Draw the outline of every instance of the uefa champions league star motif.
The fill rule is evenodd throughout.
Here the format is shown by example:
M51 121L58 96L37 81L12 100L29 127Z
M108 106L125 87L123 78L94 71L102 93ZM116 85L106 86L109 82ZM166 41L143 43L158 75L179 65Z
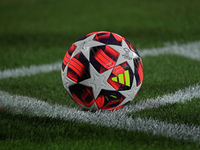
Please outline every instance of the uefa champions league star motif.
M87 86L91 86L93 91L94 98L96 99L101 91L102 89L107 90L115 90L107 81L108 78L112 71L112 69L109 70L104 72L105 73L101 73L101 74L97 72L95 68L90 64L90 74L91 78L85 80L79 83L84 85Z
M95 47L104 45L106 44L96 41L93 40L95 35L95 34L92 35L83 40L75 42L74 44L78 47L77 48L74 53L73 53L71 57L73 57L81 51L88 60L89 60L89 57L90 53L89 55L90 50L88 50L92 47Z

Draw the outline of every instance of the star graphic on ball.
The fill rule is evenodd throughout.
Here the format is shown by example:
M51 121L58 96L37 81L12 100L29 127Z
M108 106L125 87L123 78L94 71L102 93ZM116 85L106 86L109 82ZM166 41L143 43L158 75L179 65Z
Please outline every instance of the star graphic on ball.
M83 40L78 41L74 43L77 47L75 51L73 52L71 58L72 58L77 54L80 52L82 52L87 59L89 60L90 50L90 48L100 46L106 45L105 44L94 40L94 38L96 34L94 34L89 36Z
M97 72L95 68L94 68L92 64L90 64L90 74L91 78L85 80L79 83L83 85L92 87L93 93L95 99L97 98L102 89L107 90L115 90L107 81L107 80L109 77L112 71L112 69L106 71L102 73L101 74Z
M107 45L117 51L120 55L119 56L115 65L116 66L122 63L126 60L128 62L129 66L134 67L133 59L138 58L139 58L139 56L131 50L127 44L123 39L122 42L122 46L114 45Z

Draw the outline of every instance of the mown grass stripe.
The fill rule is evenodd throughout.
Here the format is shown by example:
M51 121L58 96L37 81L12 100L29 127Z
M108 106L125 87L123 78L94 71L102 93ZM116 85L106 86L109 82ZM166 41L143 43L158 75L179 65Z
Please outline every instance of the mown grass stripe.
M172 124L161 121L150 119L135 118L129 117L125 114L130 110L124 109L112 112L108 111L98 111L94 113L87 111L82 111L75 108L68 108L70 107L54 104L55 105L40 100L24 96L12 95L6 92L0 91L0 107L7 110L20 114L25 114L34 115L38 116L43 117L59 118L68 121L83 122L93 124L101 125L109 127L115 127L120 129L124 129L134 131L140 131L150 133L156 135L161 135L172 138L192 141L199 142L200 136L200 126L196 127L197 126L190 126L183 124ZM190 86L188 91L186 90L182 90L177 91L173 96L173 94L169 94L165 96L156 98L155 100L151 99L151 101L159 102L164 103L171 103L171 100L175 98L174 101L178 102L182 101L181 97L176 99L176 95L178 94L182 95L183 99L195 97L199 97L199 85L194 86ZM146 109L149 104L149 100L147 103L143 103L144 106L136 104L136 108L140 106ZM161 105L151 105L151 102L150 106L154 107L158 107ZM193 94L187 95L192 90L193 90ZM185 91L187 94L183 95Z
M168 46L161 48L145 49L140 51L139 54L140 52L141 57L150 56L155 56L163 54L175 54L184 56L188 58L194 59L199 61L200 59L200 41L196 41L198 42L193 42L186 44L184 44L180 45L176 43L172 45L168 45ZM52 71L61 69L61 64L62 66L61 60L60 62L56 62L48 64L38 65L39 66L33 65L32 65L29 67L21 67L13 69L7 69L3 71L0 71L0 79L8 78L13 77L13 78L21 76L28 76L38 74L44 72L50 72Z

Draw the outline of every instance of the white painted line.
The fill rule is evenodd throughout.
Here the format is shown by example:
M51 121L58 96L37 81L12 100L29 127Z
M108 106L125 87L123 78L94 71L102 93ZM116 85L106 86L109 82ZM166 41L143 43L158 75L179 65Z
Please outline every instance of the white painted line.
M0 91L0 107L4 107L3 108L19 114L27 114L41 117L45 117L58 118L68 121L82 122L110 127L116 127L120 129L124 129L132 131L140 131L150 133L154 135L163 135L163 136L177 139L184 140L192 141L200 143L200 126L190 126L183 124L172 124L161 121L151 119L133 118L127 116L125 110L120 110L112 112L108 111L98 111L94 113L86 111L77 110L76 108L70 108L66 106L56 105L58 104L53 104L32 98L26 97L24 96L12 95L6 92ZM200 96L195 94L188 95L184 95L185 90L180 90L173 94L156 98L155 100L151 99L151 101L155 101L167 104L167 103L171 103L172 99L176 97L177 94L182 94L184 100L191 96L195 97ZM197 92L199 92L199 85L195 86L190 86L189 89L193 89ZM175 102L183 101L179 96ZM137 109L139 105L136 104ZM146 105L145 108L149 108ZM190 90L187 91L190 92Z
M166 46L167 47L160 48L146 49L139 51L141 57L150 56L155 56L165 54L175 54L184 56L188 58L194 59L199 61L200 59L200 41L196 42L192 42L187 44L179 45L176 42L175 44ZM62 63L61 61L59 62L52 63L50 64L46 64L35 66L37 65L32 65L29 67L21 67L13 69L7 69L3 71L0 71L0 79L10 78L11 77L13 78L21 76L26 76L35 75L41 73L45 73L50 72L56 70L60 70L61 68Z
M190 101L194 98L200 98L200 86L199 84L195 84L197 85L187 87L187 88L180 90L177 91L173 94L168 94L160 97L160 96L154 99L151 98L144 101L141 101L137 103L134 105L127 105L127 107L124 107L123 111L128 112L132 112L139 111L145 109L157 108L161 106L164 106L168 104L172 104L178 102L182 102L182 103L186 101Z
M174 45L168 44L164 47L160 48L146 49L141 50L139 53L141 56L141 57L148 56L155 56L165 54L174 54L179 55L196 60L200 61L200 41L196 41L198 42L192 42L185 44L179 45L181 44L176 43L172 44Z
M7 69L3 71L0 71L0 79L3 79L12 77L12 78L28 76L35 75L43 72L44 73L45 73L61 69L62 62L56 62L54 63L46 64L35 66L37 65L32 65L29 67L23 67L12 69Z

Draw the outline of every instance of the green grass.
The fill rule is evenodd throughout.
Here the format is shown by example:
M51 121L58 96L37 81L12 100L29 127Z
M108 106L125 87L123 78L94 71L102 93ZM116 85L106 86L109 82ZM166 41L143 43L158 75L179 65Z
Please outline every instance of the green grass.
M0 115L0 120L1 118L0 126L6 128L6 130L2 130L0 135L1 139L0 144L1 142L3 146L0 148L35 149L86 149L106 149L104 150L117 149L123 150L130 149L180 149L195 149L198 145L193 143L171 139L166 138L161 136L155 136L141 132L132 132L125 130L121 130L115 129L99 126L89 125L84 123L80 123L68 122L62 120L47 118L32 117L24 115L14 115L4 111Z
M163 1L153 0L149 2L136 0L132 1L127 0L122 3L121 1L82 1L78 0L70 1L60 1L52 0L47 2L46 0L34 0L27 1L21 0L17 1L13 0L10 1L2 0L0 7L0 52L1 60L4 65L0 67L1 70L8 68L18 67L22 65L27 66L32 64L47 63L57 60L63 59L65 53L69 46L79 38L84 35L90 32L104 30L115 32L127 38L137 49L154 47L157 46L162 46L164 42L172 42L177 41L183 43L200 39L200 34L199 25L200 19L199 0L179 0L175 2L173 0Z
M85 149L89 146L93 149L128 149L139 148L144 149L148 148L153 149L171 148L175 149L194 148L198 145L186 142L169 139L163 137L150 135L145 133L137 132L130 132L123 130L112 129L104 127L90 125L82 123L75 123L59 120L47 118L31 117L23 115L13 115L8 112L4 111L1 114L1 126L5 129L0 132L1 139L10 145L18 145L21 150L21 143L26 143L22 148L30 148L35 146L42 149L48 146L52 149L56 148ZM157 57L145 57L143 60L144 66L148 66L145 70L144 83L141 90L136 98L133 102L136 102L148 98L155 97L167 93L172 93L181 88L183 88L196 83L199 81L200 75L199 71L200 63L194 60L186 59L186 58L174 55L165 55ZM29 77L19 77L15 79L7 79L1 80L0 85L1 89L15 94L25 95L38 98L53 103L57 103L79 108L66 94L61 82L60 71L56 71L49 73L44 73ZM198 115L200 112L198 99L189 103L181 104L177 104L161 107L157 109L145 110L132 114L133 117L142 117L149 118L149 117L172 123L186 123L190 125L199 125ZM23 124L23 128L19 126ZM158 67L157 62L160 62ZM189 67L193 65L193 68Z
M87 0L83 1L79 0L68 1L44 0L1 0L0 5L0 70L2 70L24 66L37 65L61 61L70 45L85 34L95 31L110 31L115 32L123 36L127 39L139 50L145 48L159 47L163 46L166 41L172 43L175 41L182 43L200 40L200 31L199 27L200 17L199 0L165 0L161 1L157 0L146 1L142 0L131 0L119 1L121 0L99 1L95 0L91 1ZM199 145L196 143L174 139L142 132L122 130L83 123L78 123L44 117L31 116L23 114L14 114L7 110L0 110L0 149L109 149L171 149L199 149ZM162 55L153 57L145 57L142 59L144 66L144 81L142 87L137 96L132 103L167 94L200 82L200 62L176 55ZM79 108L67 95L62 85L60 71L55 71L48 73L42 73L34 76L13 78L0 80L0 90L15 94L33 97L55 104L65 105ZM171 123L184 123L199 126L199 97L190 102L174 104L152 109L146 110L132 114L132 117L152 118Z
M200 119L198 114L200 113L200 98L195 98L191 100L193 101L188 101L184 103L181 103L169 104L166 106L162 106L158 108L150 109L143 110L132 114L131 116L134 117L151 118L167 122L172 123L178 123L190 125L194 125L199 126L200 124Z

